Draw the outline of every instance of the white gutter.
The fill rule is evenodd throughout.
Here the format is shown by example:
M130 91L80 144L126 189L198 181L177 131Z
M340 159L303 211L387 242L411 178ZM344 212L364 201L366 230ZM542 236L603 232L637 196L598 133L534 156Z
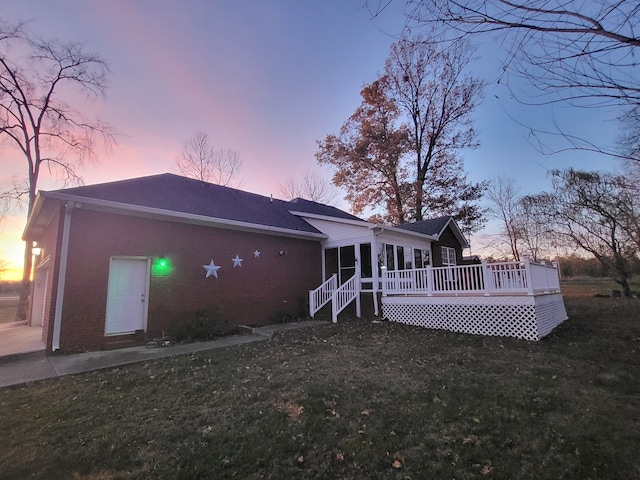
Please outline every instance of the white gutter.
M58 281L56 295L56 304L54 316L53 334L52 341L52 350L55 351L60 348L60 337L63 303L65 288L67 264L69 243L70 228L71 222L71 214L74 207L73 201L66 204L64 218L60 256L60 265L58 275Z

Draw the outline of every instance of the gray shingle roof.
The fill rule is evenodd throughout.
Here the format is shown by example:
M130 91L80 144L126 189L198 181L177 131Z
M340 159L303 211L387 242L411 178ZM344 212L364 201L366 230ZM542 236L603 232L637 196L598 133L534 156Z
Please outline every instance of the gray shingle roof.
M199 215L214 218L315 233L320 233L315 228L298 216L291 214L291 211L303 212L351 220L361 219L337 208L302 199L288 201L280 200L232 188L222 186L168 173L100 184L68 188L51 192L80 197L115 202L137 206L154 208L172 212Z
M402 224L396 227L429 235L439 235L452 218L450 215L436 218L424 220L416 222Z

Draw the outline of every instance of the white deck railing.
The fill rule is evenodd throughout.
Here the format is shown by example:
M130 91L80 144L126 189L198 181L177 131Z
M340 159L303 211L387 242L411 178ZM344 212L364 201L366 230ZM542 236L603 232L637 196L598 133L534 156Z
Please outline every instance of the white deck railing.
M429 267L420 269L383 271L381 280L383 295L414 294L421 294L429 296L444 294L477 294L487 296L505 294L524 294L533 295L538 293L559 291L559 279L557 267L531 261L527 258L521 262L508 262L490 263L484 262L478 265L453 266L449 267Z
M330 278L317 288L314 290L309 291L309 296L310 316L313 318L318 311L332 299L333 292L337 289L337 275L333 274Z

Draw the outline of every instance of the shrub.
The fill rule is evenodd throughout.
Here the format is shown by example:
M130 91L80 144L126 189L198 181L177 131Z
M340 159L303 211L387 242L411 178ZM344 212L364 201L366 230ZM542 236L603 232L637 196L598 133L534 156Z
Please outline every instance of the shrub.
M172 324L169 330L169 335L172 341L177 342L192 342L213 340L219 337L235 333L236 328L223 319L218 312L213 310L204 309L185 314L184 318Z
M283 310L277 312L269 318L269 324L279 324L297 322L307 319L309 315L309 310L308 306L302 298L297 298L297 305L295 309Z

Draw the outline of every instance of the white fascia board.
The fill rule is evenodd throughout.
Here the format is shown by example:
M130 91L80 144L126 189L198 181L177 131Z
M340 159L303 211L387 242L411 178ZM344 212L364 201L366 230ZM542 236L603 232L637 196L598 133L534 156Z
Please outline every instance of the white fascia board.
M34 220L40 213L42 209L44 204L44 200L42 197L41 192L39 192L36 197L33 207L27 219L22 235L21 239L26 241L30 230L31 225Z
M462 248L469 248L469 243L460 229L457 223L451 216L448 221L441 230L438 235L438 239L444 232L449 225L452 225L452 229L454 230L454 235L456 235L460 241Z
M357 226L365 226L370 227L372 224L363 220L359 220L345 219L337 217L329 216L325 215L313 214L305 212L295 211L288 211L293 215L315 219L329 221L331 222L347 224Z
M421 238L422 239L427 239L433 241L437 241L439 238L439 236L430 235L390 226L382 225L374 225L372 224L370 228L374 230L379 230L380 233L387 231L397 234Z
M142 206L130 204L53 192L40 192L43 197L57 200L74 202L74 208L81 208L85 205L90 206L95 210L99 210L163 220L171 220L186 223L230 229L256 232L305 239L322 240L328 238L325 234L288 229L284 228L219 218Z

